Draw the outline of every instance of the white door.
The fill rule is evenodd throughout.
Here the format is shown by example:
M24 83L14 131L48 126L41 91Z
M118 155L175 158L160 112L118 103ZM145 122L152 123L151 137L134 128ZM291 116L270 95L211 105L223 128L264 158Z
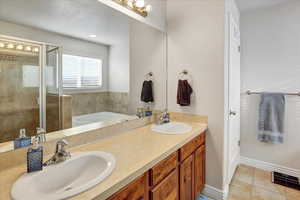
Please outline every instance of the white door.
M229 35L229 110L228 143L228 167L229 182L230 182L235 171L239 163L240 155L240 32L239 27L231 15L229 21L230 22Z

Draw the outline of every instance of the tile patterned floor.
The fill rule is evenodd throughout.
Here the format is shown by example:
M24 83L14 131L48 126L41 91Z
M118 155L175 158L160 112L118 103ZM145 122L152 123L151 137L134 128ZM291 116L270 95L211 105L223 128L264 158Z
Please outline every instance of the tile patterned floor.
M300 200L300 191L291 189L286 187L274 184L271 181L271 173L266 171L243 165L240 165L237 170L230 185L229 194L228 200Z

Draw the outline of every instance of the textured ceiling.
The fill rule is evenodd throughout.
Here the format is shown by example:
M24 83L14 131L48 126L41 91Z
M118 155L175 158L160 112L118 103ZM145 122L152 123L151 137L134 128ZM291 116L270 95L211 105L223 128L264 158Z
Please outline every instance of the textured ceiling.
M243 11L264 7L267 7L283 3L290 1L293 1L291 0L236 0L237 3L240 10Z
M0 0L0 20L16 23L66 35L78 38L106 44L112 44L116 43L119 37L118 34L121 34L119 30L128 26L128 17L115 10L104 5L96 0ZM92 34L98 35L96 38L88 38Z

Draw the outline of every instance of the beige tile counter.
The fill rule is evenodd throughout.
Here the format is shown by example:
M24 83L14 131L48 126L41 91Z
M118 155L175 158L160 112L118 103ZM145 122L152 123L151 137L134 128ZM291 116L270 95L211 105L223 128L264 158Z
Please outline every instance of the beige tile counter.
M92 199L103 200L107 198L129 183L137 177L141 175L173 152L177 150L189 141L207 129L207 123L185 122L193 127L192 131L186 134L178 135L167 135L156 133L151 130L151 125L149 125L139 128L112 137L71 149L72 152L85 151L102 151L112 153L116 158L117 162L116 167L112 174L102 182L89 190L70 198L72 200L87 200ZM25 172L25 166L23 165L0 172L0 199L3 200L10 199L10 192L12 184L16 181L19 176ZM24 192L26 192L26 188L24 188Z

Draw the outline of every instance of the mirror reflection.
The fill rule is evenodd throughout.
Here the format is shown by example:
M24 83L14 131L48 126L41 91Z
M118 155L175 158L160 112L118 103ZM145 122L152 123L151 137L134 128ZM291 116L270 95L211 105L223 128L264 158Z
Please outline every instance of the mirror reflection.
M30 145L32 140L31 136L38 136L41 141L49 140L51 133L59 130L82 127L94 123L102 123L103 126L152 115L153 110L163 110L166 106L166 96L165 81L165 34L159 30L135 20L97 1L47 1L33 0L22 2L15 0L0 0L0 96L0 152L24 147Z

